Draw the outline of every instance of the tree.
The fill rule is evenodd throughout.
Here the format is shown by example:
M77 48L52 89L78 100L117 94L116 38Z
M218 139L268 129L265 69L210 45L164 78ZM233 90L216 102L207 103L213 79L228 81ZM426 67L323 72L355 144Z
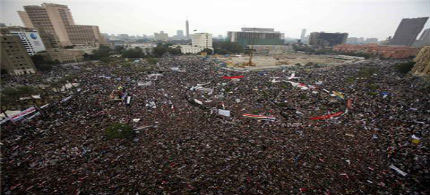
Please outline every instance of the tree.
M123 46L115 46L114 51L114 53L118 54L122 54L125 49Z
M111 48L107 46L101 45L97 50L93 51L93 54L91 55L89 55L91 60L100 60L100 59L109 57L111 54L112 50Z
M44 72L50 72L48 71L52 70L52 66L56 64L59 64L59 62L47 60L46 59L45 57L39 54L38 54L31 56L31 58L37 70Z
M200 52L204 52L209 55L210 53L211 55L213 51L211 49L207 48L206 48Z
M395 69L399 72L403 74L406 74L407 73L414 67L415 63L416 62L410 61L412 62L400 63L395 65Z
M238 43L237 42L223 41L215 41L213 42L214 52L217 54L230 54L234 53L236 54L243 53L244 51L244 47Z
M134 47L136 48L131 48L123 51L122 53L122 57L127 58L141 58L145 57L145 55L142 49L138 47Z
M121 139L125 138L130 139L134 137L135 136L135 132L133 131L132 127L126 124L120 123L113 123L105 130L105 134L108 139L114 139L118 138Z

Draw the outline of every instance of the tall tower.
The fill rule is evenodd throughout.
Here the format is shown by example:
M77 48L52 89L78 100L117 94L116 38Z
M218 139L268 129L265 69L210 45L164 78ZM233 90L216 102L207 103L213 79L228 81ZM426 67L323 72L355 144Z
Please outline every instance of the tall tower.
M186 38L189 39L190 38L189 33L189 23L187 18L186 23Z
M302 29L301 35L300 38L301 42L304 42L305 37L306 33L306 29Z

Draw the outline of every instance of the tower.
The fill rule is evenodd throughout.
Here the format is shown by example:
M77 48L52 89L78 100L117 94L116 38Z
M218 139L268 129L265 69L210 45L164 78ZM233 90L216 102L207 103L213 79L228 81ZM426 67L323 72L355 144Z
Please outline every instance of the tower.
M306 29L302 29L301 36L300 35L300 40L303 44L305 37L306 33Z
M189 33L189 23L187 18L186 23L186 38L189 39L190 38Z

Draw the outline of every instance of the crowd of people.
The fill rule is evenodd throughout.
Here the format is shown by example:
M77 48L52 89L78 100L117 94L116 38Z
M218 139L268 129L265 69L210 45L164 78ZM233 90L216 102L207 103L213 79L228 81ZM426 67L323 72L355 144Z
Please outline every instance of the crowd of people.
M171 193L228 194L232 193L255 194L295 194L299 193L336 194L429 194L429 169L430 92L424 79L396 73L394 67L397 61L375 59L317 68L294 66L271 70L244 71L225 67L213 59L194 56L167 56L160 59L156 66L141 62L126 66L109 66L99 62L55 69L41 79L57 78L74 73L79 75L72 81L80 86L61 93L70 99L53 102L41 111L41 115L25 122L3 124L1 128L2 172L2 194L26 193L57 194L136 194ZM113 123L130 124L137 135L131 139L107 139L105 129ZM119 89L131 97L130 106L124 101L112 100L111 93ZM30 76L9 81L12 83L43 83ZM152 66L144 71L136 71L138 66ZM342 113L335 116L329 116L334 113Z

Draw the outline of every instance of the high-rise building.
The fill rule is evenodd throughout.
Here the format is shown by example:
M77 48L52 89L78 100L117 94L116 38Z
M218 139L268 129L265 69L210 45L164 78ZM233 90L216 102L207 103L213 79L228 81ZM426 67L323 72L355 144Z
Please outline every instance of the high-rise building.
M229 31L227 34L228 40L232 42L237 42L242 45L244 46L253 45L282 45L283 43L284 34L274 30L273 28L242 28L241 31Z
M38 30L45 44L48 48L52 47L76 45L90 45L95 46L101 44L106 44L106 40L101 35L98 26L80 25L76 25L71 14L70 10L66 5L62 5L49 3L44 3L40 6L33 5L29 6L24 6L25 11L17 11L25 27L33 27Z
M422 32L422 33L419 39L414 42L413 46L416 47L430 46L430 28L426 29Z
M14 35L20 38L22 44L30 56L34 55L38 52L45 51L46 49L41 39L39 34L36 30L29 28L20 27L14 26L9 26L11 27L6 27L0 28L1 33L7 35Z
M418 35L422 30L429 17L422 17L420 18L408 18L402 19L402 20L397 29L393 37L388 44L393 45L401 45L410 46L415 42Z
M14 35L11 35L0 33L0 42L1 58L0 65L2 72L5 71L9 74L14 75L30 74L35 73L35 67L31 59L26 50L23 46L19 37Z
M300 40L302 43L305 41L306 29L302 29L301 33Z
M348 33L332 33L318 32L314 32L310 34L309 40L309 44L315 47L332 47L336 45L343 44L345 43L348 37ZM359 41L363 39L361 38L357 38Z
M168 41L168 33L164 33L164 31L160 31L160 33L154 33L154 39L157 41Z
M184 36L183 30L177 30L176 36L178 37L176 38L183 38Z
M192 34L192 46L197 47L207 48L212 49L212 35L208 33L194 33L196 34Z
M30 28L34 28L34 27L27 13L28 12L22 11L18 11L18 14L22 21L25 27Z
M190 38L189 33L189 23L187 19L186 22L186 38L189 39Z

